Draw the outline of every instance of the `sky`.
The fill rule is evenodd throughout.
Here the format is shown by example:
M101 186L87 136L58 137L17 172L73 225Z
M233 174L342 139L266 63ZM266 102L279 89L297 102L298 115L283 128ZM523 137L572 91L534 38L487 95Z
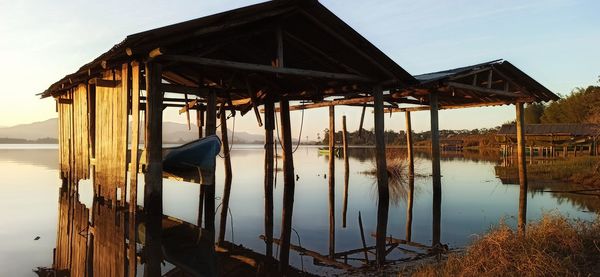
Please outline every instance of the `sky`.
M597 84L600 72L600 1L556 0L505 1L361 0L321 0L320 2L370 41L411 74L418 74L448 69L502 58L509 61L557 94L568 95L573 88ZM50 99L41 100L35 95L45 90L49 85L103 53L130 34L260 2L240 0L152 1L118 1L24 0L16 1L0 0L0 126L8 126L45 120L56 116L54 101ZM514 119L514 105L490 108L474 108L439 112L441 129L468 129L493 127ZM293 135L313 139L328 126L326 109L307 110L304 114L303 134L299 134L302 113L298 111L292 113ZM336 125L340 127L342 114L347 116L349 130L358 129L361 108L336 107ZM263 133L251 112L236 120L236 131ZM418 131L429 130L429 112L417 112L412 114L413 130ZM385 127L396 131L404 129L404 114L398 113L386 117ZM166 121L185 122L185 116L179 116L176 110L166 110L164 117ZM364 128L371 129L373 120L372 113L367 111Z

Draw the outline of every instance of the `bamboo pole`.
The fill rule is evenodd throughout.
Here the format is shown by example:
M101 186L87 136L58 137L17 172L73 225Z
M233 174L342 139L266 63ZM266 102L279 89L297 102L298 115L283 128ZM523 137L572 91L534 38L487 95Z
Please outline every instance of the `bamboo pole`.
M160 89L162 67L159 63L148 62L145 69L146 77L147 98L146 107L146 149L147 155L145 179L144 208L146 216L146 237L144 250L146 263L144 265L144 276L161 276L161 271L162 253L161 246L162 226L162 192L163 188L162 179L162 105L163 93Z
M328 190L329 202L329 255L331 259L335 253L335 113L334 106L329 106L329 147L328 178L328 184L329 192Z
M343 130L342 137L343 146L344 164L344 187L343 208L342 219L343 223L342 224L343 228L346 228L347 216L348 201L349 179L349 167L348 146L347 135L346 118L345 114L342 118L342 132Z
M132 91L131 106L132 122L131 129L132 137L131 141L130 174L129 221L128 267L129 277L135 277L136 275L137 262L136 257L136 233L137 190L138 176L138 168L139 164L138 157L139 133L139 126L140 120L139 115L140 111L139 106L139 72L140 70L138 62L132 62L131 66L132 72Z
M220 244L225 241L225 236L227 221L227 215L229 207L229 203L231 191L232 177L232 173L230 153L229 143L228 138L227 121L226 112L224 108L226 104L222 104L220 112L220 119L222 147L224 158L224 172L225 174L224 189L221 207L221 211L219 231L218 242Z
M430 95L430 104L431 130L432 142L431 146L432 156L432 168L433 190L433 194L432 239L432 245L434 246L440 244L441 226L441 184L440 155L439 129L438 104L438 92L432 92Z
M264 146L265 150L264 170L265 214L264 222L265 230L266 256L270 259L273 255L273 194L274 172L274 141L273 132L275 128L275 123L274 104L271 97L267 96L264 103L265 111L264 119L265 118L264 126L265 128L265 142Z
M412 133L411 122L411 118L410 111L405 111L406 129L407 151L407 157L409 165L408 169L409 171L409 175L412 176L414 175L414 166L413 145Z
M385 254L386 250L385 239L387 231L387 226L389 207L389 193L386 158L386 150L384 134L384 120L383 97L383 91L380 85L373 87L374 103L374 119L376 150L377 178L378 196L377 223L376 252L377 264L382 266L385 262Z
M209 233L209 241L214 245L215 235L215 169L214 167L210 170L201 172L203 172L201 188L204 188L204 222L205 228ZM216 134L216 90L209 90L207 101L207 109L206 135L208 136Z
M287 99L282 99L280 102L281 131L283 139L282 143L283 157L284 188L283 197L283 205L281 231L281 240L279 258L279 269L282 274L286 274L289 263L290 237L291 237L293 205L295 188L295 180L292 150L291 133L290 118L289 103Z
M527 187L528 189L527 178L525 156L525 133L524 110L523 103L516 103L516 120L518 152L518 163L519 177L520 189L519 202L518 225L519 233L524 234L525 232L526 224L527 202Z

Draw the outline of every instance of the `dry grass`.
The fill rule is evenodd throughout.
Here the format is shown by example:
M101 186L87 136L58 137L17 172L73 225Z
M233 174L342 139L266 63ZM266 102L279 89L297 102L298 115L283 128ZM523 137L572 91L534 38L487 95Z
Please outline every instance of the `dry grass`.
M527 225L526 236L521 236L503 223L488 233L477 239L469 246L464 254L451 254L446 261L439 264L429 265L419 268L412 275L417 276L598 276L600 272L600 221L592 222L574 221L555 214L546 214L540 221Z
M386 159L388 182L390 200L392 204L396 205L402 200L406 200L409 190L409 184L410 180L408 174L408 165L405 157L389 154L388 154ZM368 170L361 173L372 176L374 180L373 187L375 195L377 191L376 181L377 169L376 161L372 160L372 167Z

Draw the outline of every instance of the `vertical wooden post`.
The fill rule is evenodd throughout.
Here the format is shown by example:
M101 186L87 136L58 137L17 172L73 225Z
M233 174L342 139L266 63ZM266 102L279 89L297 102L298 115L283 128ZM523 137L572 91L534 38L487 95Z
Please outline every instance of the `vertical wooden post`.
M273 132L275 128L275 116L273 98L268 94L264 104L265 111L264 115L265 121L264 128L265 126L265 142L264 146L265 150L264 171L265 212L264 225L265 223L266 251L266 256L269 258L273 257L273 194L274 172L274 139Z
M329 254L330 258L334 258L335 250L335 113L334 106L329 106L329 147L328 178L328 184L329 192L328 190L329 202Z
M132 117L131 134L132 132L130 159L130 182L129 217L129 231L128 254L128 272L130 277L135 277L136 275L137 262L136 253L136 243L137 239L136 224L137 200L138 166L139 167L138 153L139 139L139 125L140 121L139 114L140 110L139 103L139 81L140 83L139 74L140 70L139 63L135 61L131 63L132 75L131 113Z
M204 176L202 176L202 180L201 189L204 188L204 222L205 228L209 233L209 241L214 245L215 235L215 168L207 172L203 171ZM209 90L207 101L207 110L206 135L208 136L216 134L216 90Z
M197 223L198 228L202 228L203 219L204 211L205 185L204 187L201 183L200 187L199 200L198 208ZM197 119L198 135L198 139L203 138L204 116L204 110L199 107L197 109ZM197 172L201 175L201 171ZM202 175L198 177L202 178Z
M406 223L405 229L406 228L405 240L407 241L411 241L412 237L412 226L414 199L414 175L409 175L409 189L407 199Z
M527 204L527 178L525 156L525 133L524 110L523 103L516 103L516 116L517 138L518 150L517 148L518 160L519 181L520 185L519 205L518 220L518 228L520 233L523 234L525 233L526 222Z
M378 199L377 222L376 245L376 259L378 265L383 265L385 262L386 253L385 242L387 231L387 226L389 207L389 193L386 156L386 149L384 133L384 119L383 96L383 91L380 85L373 87L374 105L374 125L375 133L376 153L377 175Z
M435 246L440 244L441 228L441 185L440 150L438 105L438 92L435 91L430 94L431 139L432 165L433 193L433 200L432 245Z
M342 219L343 223L342 224L343 228L346 228L347 216L348 199L349 181L349 164L348 147L347 134L346 117L345 114L342 118L342 132L343 130L342 137L343 146L344 164L344 187L343 208Z
M284 181L283 204L280 245L279 262L280 272L286 275L289 263L289 256L292 220L295 185L294 167L293 160L291 135L290 116L289 103L287 99L282 99L280 102L280 116L282 141Z
M232 177L232 173L230 153L227 130L227 119L225 107L225 103L221 105L220 116L221 136L223 153L224 157L224 170L225 176L224 189L221 207L220 226L219 230L218 243L224 242L227 222L227 215L229 207L229 202L231 191Z
M145 246L144 251L146 263L144 265L144 276L161 276L161 272L162 252L161 248L162 218L162 192L163 188L162 175L162 131L163 93L160 87L162 77L162 66L154 62L148 62L145 69L146 79L147 100L146 105L146 138L147 166L145 176L144 210L146 215L146 219Z
M413 146L412 131L411 124L411 120L410 111L405 111L406 129L407 151L407 157L409 165L408 170L409 175L412 176L414 175L414 165Z

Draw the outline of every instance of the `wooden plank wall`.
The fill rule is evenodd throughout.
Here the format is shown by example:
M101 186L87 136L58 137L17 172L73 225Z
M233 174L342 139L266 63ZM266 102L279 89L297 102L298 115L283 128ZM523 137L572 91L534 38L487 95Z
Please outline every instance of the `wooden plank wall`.
M103 80L109 81L102 84L97 82L96 87L96 94L95 149L95 193L108 199L117 200L117 188L124 192L126 187L127 146L128 120L128 94L123 88L128 82L121 82L121 76L127 76L127 68L121 70L111 71L106 71Z
M59 131L59 152L60 174L60 178L66 178L69 176L71 159L70 157L71 143L70 143L72 127L72 93L70 92L60 96L56 98L57 104L57 108L59 116L59 121L58 125Z
M59 205L59 223L57 233L57 242L55 255L54 268L60 270L65 270L69 271L70 276L86 276L87 246L87 237L89 222L89 211L84 204L81 203L76 199L71 198L67 189L62 189L60 194Z
M59 156L61 173L61 177L66 178L70 176L73 181L89 178L89 133L88 114L87 85L81 84L65 94L58 97L59 129Z
M125 240L125 211L119 210L118 206L110 205L108 202L104 204L100 203L94 203L93 213L94 223L93 276L116 276L120 277L125 276L125 270L126 260L125 251L126 247Z

